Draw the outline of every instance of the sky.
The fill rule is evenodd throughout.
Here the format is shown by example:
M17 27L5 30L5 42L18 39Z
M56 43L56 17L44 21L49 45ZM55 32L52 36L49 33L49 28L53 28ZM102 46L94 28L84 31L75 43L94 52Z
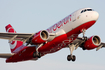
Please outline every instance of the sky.
M11 24L15 30L19 33L35 33L41 30L43 30L48 28L54 24L67 16L73 12L79 9L84 8L88 8L86 7L92 8L99 13L99 18L96 23L95 25L94 25L86 31L86 36L89 37L95 35L101 36L100 37L102 42L105 42L105 21L105 0L0 0L0 32L5 32L5 27L7 24ZM75 57L77 58L75 62L70 61L69 63L67 60L67 55L71 53L70 52L68 48L65 48L55 53L46 55L36 61L27 61L15 63L5 63L5 59L0 58L0 70L22 70L30 70L28 69L35 70L43 70L41 69L48 70L84 70L105 70L105 48L103 48L98 51L95 50L97 49L91 50L86 50L84 51L80 48L79 48L72 53L77 56ZM0 53L10 53L10 50L9 45L7 40L0 39ZM78 35L81 36L83 35Z

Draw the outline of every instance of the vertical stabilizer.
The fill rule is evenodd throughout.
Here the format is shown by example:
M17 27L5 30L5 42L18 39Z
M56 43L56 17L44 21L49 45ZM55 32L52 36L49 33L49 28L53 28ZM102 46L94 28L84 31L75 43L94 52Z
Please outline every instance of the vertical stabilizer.
M10 45L11 53L15 53L14 50L21 46L23 43L22 41L11 41L13 42L9 43ZM10 24L9 24L4 28L6 28L6 32L12 33L16 33L16 32Z

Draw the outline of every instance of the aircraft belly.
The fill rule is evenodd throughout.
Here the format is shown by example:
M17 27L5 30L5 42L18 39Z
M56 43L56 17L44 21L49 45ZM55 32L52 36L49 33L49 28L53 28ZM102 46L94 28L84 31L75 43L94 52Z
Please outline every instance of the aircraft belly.
M78 37L77 36L75 37L69 38L68 40L67 34L62 34L64 35L61 35L55 38L53 41L49 42L43 46L39 48L39 50L38 51L42 53L44 55L50 53L52 53L58 51L63 48L67 46L69 45L67 44L69 44L74 40Z

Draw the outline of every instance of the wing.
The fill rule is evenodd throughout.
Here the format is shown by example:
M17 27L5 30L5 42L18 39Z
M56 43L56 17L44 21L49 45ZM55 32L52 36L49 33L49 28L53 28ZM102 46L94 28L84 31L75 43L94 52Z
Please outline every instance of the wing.
M77 49L79 47L83 47L84 45L83 44L87 41L85 40L81 37L79 37L76 39L71 43L75 44L75 49ZM101 42L101 43L96 49L97 52L98 50L105 47L105 43Z
M8 58L14 55L13 53L0 53L0 58Z
M96 50L97 52L100 48L104 48L105 47L105 43L101 43L99 47L98 46Z
M8 39L10 43L12 40L24 41L22 42L24 43L30 39L35 33L0 33L0 39Z

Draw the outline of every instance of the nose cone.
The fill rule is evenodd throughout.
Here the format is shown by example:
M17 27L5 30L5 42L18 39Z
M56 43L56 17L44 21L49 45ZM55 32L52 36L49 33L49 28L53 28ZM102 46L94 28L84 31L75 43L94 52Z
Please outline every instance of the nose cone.
M98 12L94 11L92 15L93 20L97 21L99 17L99 16Z

